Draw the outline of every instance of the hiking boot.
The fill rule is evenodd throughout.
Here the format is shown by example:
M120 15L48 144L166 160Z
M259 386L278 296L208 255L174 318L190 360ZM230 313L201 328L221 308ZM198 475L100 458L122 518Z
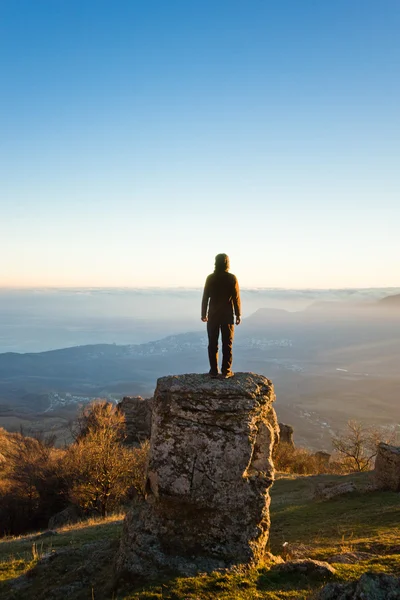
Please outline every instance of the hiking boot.
M226 371L228 372L223 372L222 375L223 378L226 379L230 378L234 376L234 373L231 371Z
M215 379L217 379L219 376L218 372L216 372L210 371L209 374L210 378Z

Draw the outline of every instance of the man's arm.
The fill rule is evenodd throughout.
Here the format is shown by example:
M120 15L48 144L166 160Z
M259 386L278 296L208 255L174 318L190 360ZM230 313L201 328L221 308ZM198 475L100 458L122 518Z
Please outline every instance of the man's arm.
M209 286L209 277L207 277L204 288L201 307L201 320L204 322L208 321L207 320L207 316L208 302L210 297Z
M237 278L235 276L234 281L234 285L233 300L234 310L236 318L236 324L239 325L241 321L241 304L239 286Z

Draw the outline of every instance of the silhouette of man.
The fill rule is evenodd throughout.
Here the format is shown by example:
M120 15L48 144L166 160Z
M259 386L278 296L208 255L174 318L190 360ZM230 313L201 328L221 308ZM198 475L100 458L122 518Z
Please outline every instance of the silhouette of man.
M215 258L215 271L207 277L204 288L201 311L201 320L207 323L208 343L208 352L210 367L209 375L213 378L218 378L218 341L220 331L222 339L222 377L228 378L233 376L232 368L232 349L234 333L234 321L238 326L241 321L241 306L239 288L237 278L229 272L229 257L225 254L218 254Z

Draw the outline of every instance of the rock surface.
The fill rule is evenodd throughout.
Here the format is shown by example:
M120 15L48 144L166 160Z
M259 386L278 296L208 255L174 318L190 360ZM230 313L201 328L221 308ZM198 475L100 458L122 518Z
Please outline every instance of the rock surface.
M152 577L161 571L180 573L188 575L229 567L236 564L257 563L264 555L269 533L269 490L274 478L274 468L271 457L274 444L279 440L279 432L275 412L272 406L275 397L272 383L263 376L250 373L236 373L233 378L226 380L212 380L206 375L195 374L165 377L158 380L154 398L149 462L147 476L147 498L136 504L125 519L120 549L116 561L116 576Z
M351 481L337 484L329 484L321 483L316 485L314 495L315 499L329 500L337 496L339 496L357 491L356 485Z
M64 526L68 524L75 523L81 518L82 514L76 506L70 505L61 511L52 516L49 520L48 525L48 529L51 530L59 528Z
M331 563L346 564L356 564L356 563L372 559L374 556L373 554L359 551L355 552L346 552L334 555L327 559L327 562Z
M337 572L329 563L308 558L304 559L300 559L286 562L276 565L275 569L282 572L304 574L310 576L328 577L333 575Z
M293 438L293 427L289 425L283 423L279 423L280 441L280 443L284 443L289 445L294 448L295 446Z
M151 433L152 403L152 398L146 400L139 396L138 396L136 397L124 397L121 402L118 403L117 407L125 416L127 437L125 441L128 444L139 444L149 438Z
M300 543L292 542L283 542L281 554L285 561L308 558L313 550L312 546L308 546L304 544Z
M318 596L318 600L400 600L400 578L382 573L367 572L362 575L358 581L344 584L334 583L327 584L320 592Z
M378 446L378 450L375 462L374 477L375 487L378 489L384 489L391 490L396 492L400 491L400 447L389 445L381 442Z
M331 459L331 454L324 451L317 451L314 455L319 464L319 465L323 466L328 467L330 459Z

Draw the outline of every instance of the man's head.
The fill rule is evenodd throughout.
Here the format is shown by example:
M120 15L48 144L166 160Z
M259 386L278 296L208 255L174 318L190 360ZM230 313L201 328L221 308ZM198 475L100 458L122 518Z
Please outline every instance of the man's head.
M229 258L226 254L222 253L223 254L218 254L215 258L215 271L228 271L230 266L229 262Z

